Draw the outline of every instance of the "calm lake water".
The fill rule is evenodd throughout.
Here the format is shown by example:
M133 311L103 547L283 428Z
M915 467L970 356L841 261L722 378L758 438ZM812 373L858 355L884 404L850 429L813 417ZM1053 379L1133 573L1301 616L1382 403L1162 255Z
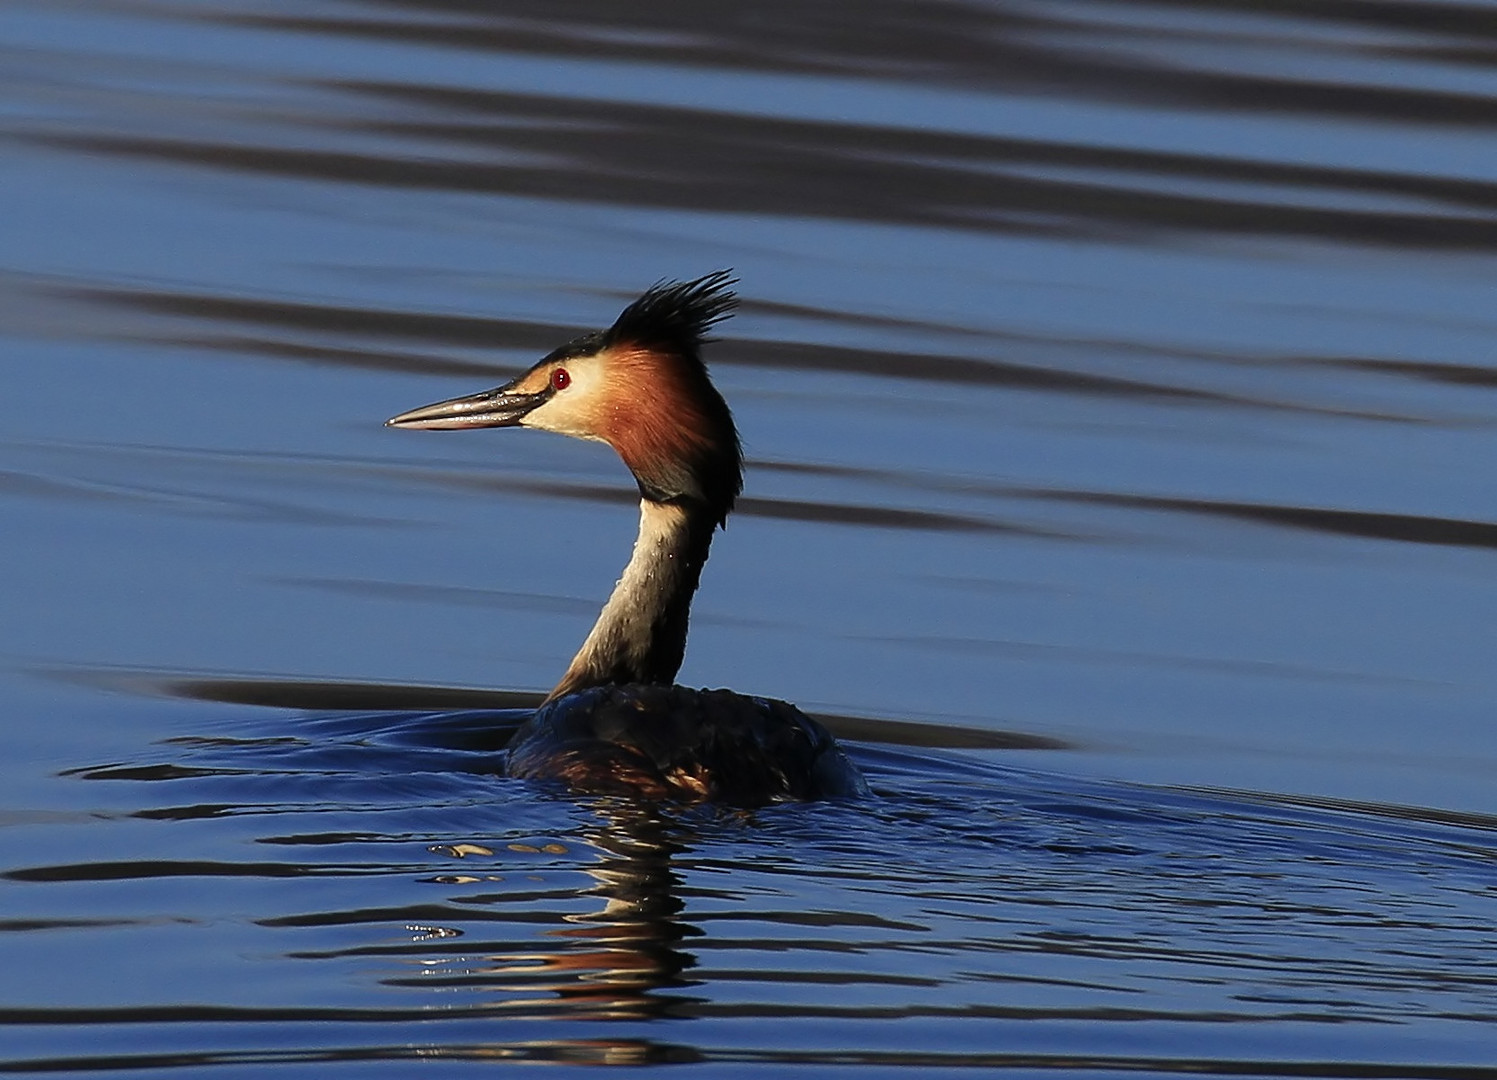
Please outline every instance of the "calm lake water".
M934 2L702 4L16 0L0 7L0 464L0 683L8 748L0 767L0 1072L319 1077L488 1074L503 1064L685 1066L688 1075L1144 1075L1497 1078L1497 8L1464 3ZM734 267L745 303L707 357L739 420L749 461L746 494L706 573L682 681L786 698L828 718L874 783L873 800L738 812L658 809L569 796L496 777L506 735L564 667L622 566L636 526L633 483L607 449L530 432L389 432L383 419L418 404L495 385L660 280Z

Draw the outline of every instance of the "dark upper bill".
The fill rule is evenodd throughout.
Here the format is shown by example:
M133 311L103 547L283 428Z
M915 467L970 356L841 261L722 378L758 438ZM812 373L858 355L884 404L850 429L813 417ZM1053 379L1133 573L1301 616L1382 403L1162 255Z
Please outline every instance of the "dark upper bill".
M423 406L398 415L388 420L386 426L417 429L446 430L517 425L529 413L550 397L548 392L532 393L515 392L509 384L496 389Z

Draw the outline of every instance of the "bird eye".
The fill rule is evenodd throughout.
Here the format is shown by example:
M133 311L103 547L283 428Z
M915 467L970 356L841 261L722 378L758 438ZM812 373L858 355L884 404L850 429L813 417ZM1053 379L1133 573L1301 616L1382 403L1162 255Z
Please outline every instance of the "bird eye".
M551 372L550 381L550 385L553 391L559 391L564 390L570 385L571 377L565 368L558 367Z

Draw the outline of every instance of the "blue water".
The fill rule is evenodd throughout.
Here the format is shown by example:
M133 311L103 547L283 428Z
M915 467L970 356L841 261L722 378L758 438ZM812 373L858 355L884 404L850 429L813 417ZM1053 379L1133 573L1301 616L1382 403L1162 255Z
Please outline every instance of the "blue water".
M1490 1062L1492 820L1425 820L1371 808L1321 808L1269 797L1104 783L954 754L853 746L878 795L859 804L782 805L755 812L659 809L579 797L492 775L508 713L383 714L208 719L129 760L81 766L69 775L91 789L88 828L53 819L15 823L30 861L5 875L9 894L31 896L29 918L11 917L13 970L28 969L27 997L5 1008L12 1069L302 1067L308 1075L332 1062L398 1064L431 1057L471 1062L698 1062L710 1074L757 1066L1182 1072L1207 1059L1249 1073L1359 1075L1375 1063ZM97 978L100 956L128 961L128 978Z
M0 767L0 1072L402 1075L507 1064L679 1064L701 1074L973 1072L1466 1077L1497 1068L1494 871L1497 375L1494 21L1484 5L1111 3L696 6L331 2L35 3L0 10L0 682L9 751ZM663 278L692 277L733 266L745 302L706 356L745 436L746 492L706 571L682 681L786 698L828 718L875 784L874 800L742 812L629 808L497 777L505 732L565 666L622 566L636 523L630 479L607 449L527 432L389 432L382 420L414 405L495 385Z

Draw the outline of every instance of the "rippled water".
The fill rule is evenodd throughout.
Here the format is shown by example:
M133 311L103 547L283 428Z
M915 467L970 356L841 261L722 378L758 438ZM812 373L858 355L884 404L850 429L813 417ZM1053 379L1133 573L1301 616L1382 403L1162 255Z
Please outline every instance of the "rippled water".
M509 713L383 714L209 722L139 758L73 770L94 788L95 823L72 842L6 876L11 889L32 889L32 917L10 920L16 963L38 973L24 1002L6 1008L12 1069L301 1064L417 1060L833 1066L1361 1075L1379 1061L1488 1062L1493 1008L1491 819L1426 820L1205 792L1106 784L927 752L861 751L878 797L863 804L784 805L757 812L673 811L564 796L491 776ZM79 981L103 955L129 964L128 980ZM86 1029L85 1047L57 1027Z
M699 1073L895 1071L1465 1077L1496 1073L1496 580L1497 14L1479 4L965 3L774 4L31 3L0 6L0 562L0 676L9 739L0 793L0 1072L409 1073L514 1064L685 1063ZM705 577L683 681L785 697L827 717L875 783L875 800L739 812L654 810L570 797L494 776L507 731L564 666L621 566L636 523L628 477L600 448L514 431L445 436L382 430L382 419L415 404L493 385L580 330L605 324L647 284L732 266L745 302L708 358L744 430L748 489Z

